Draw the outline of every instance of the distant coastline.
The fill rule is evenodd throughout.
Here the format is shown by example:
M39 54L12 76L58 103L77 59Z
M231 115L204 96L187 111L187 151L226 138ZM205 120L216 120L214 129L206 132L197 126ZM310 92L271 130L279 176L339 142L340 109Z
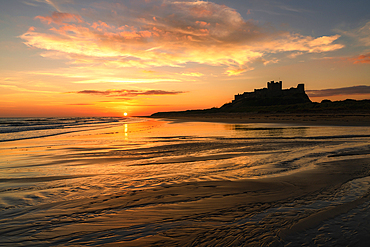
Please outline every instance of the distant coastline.
M166 118L175 119L183 121L201 121L247 123L287 123L317 125L329 125L370 126L370 100L358 100L348 99L341 101L336 101L324 100L320 103L312 102L305 93L303 84L299 84L297 88L282 89L282 81L276 83L272 81L267 83L269 88L257 89L252 92L245 92L242 94L237 94L232 102L225 104L219 108L215 108L196 110L161 112L154 113L149 117L158 118Z
M352 126L370 126L370 100L362 100L360 101L350 100L316 103L310 103L293 105L277 106L253 107L247 108L243 111L223 111L218 108L199 110L192 110L172 112L160 112L152 114L150 118L161 118L174 119L184 121L197 121L216 122L239 123L285 123L311 125L329 125Z
M174 114L176 115L168 114L154 114L149 118L161 118L179 122L186 121L214 122L233 123L281 123L285 124L312 125L321 125L344 126L370 126L370 113L336 114L335 113L329 114L303 113L299 114L289 113L239 113L212 113L210 114Z

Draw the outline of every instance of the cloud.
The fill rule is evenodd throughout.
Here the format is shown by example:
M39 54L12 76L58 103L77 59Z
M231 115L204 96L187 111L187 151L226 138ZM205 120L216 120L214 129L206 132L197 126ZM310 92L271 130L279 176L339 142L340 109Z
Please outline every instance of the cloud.
M333 43L340 37L340 35L324 36L316 38L309 36L305 36L298 34L287 34L279 39L272 40L264 45L266 50L270 49L272 53L273 52L294 52L319 53L332 51L340 49L345 46L341 44L337 44Z
M200 77L204 75L205 74L203 74L199 72L190 72L186 73L182 73L179 75L187 76L196 77Z
M358 44L364 46L370 46L370 21L369 21L362 26L356 29L350 31L346 31L340 30L338 31L340 32L347 36L354 38L356 41L357 39Z
M246 71L248 70L241 68L237 69L229 69L224 73L230 76L238 75L245 72Z
M34 3L25 1L23 1L23 3L30 6L37 7L38 5Z
M63 13L57 12L52 12L54 13L50 16L42 17L44 16L36 16L35 19L39 19L49 24L53 23L61 25L64 23L71 22L77 22L81 23L83 22L82 17L76 14Z
M60 5L68 3L73 3L73 0L57 0L59 1L51 0L34 0L35 2L48 4L49 5L59 12L61 12L61 10Z
M60 11L59 7L51 0L44 0L44 2L50 5L56 9L58 11Z
M73 93L84 94L93 95L97 95L111 97L132 97L146 95L175 95L184 93L186 92L180 91L175 91L155 90L145 90L147 91L139 90L129 90L122 89L118 90L107 90L103 91L95 90L85 90L74 92L70 92Z
M0 88L9 89L18 92L34 93L49 94L59 94L59 92L54 91L50 91L36 90L24 88L14 85L8 85L0 84Z
M349 57L349 61L351 61L355 64L359 64L370 63L370 53L368 53L364 55L360 55L356 57L350 58Z
M370 21L369 21L362 27L358 30L358 34L360 42L365 45L368 46L370 46Z
M358 86L357 86L338 88L332 89L312 90L306 90L306 92L309 96L310 97L324 97L342 95L351 95L366 94L370 94L370 86L362 85Z
M287 5L278 5L279 8L286 11L294 12L298 13L307 12L307 10L303 9L294 8Z
M67 54L74 63L105 64L105 66L117 68L131 67L140 68L149 68L161 66L181 67L190 62L224 67L227 75L234 75L244 73L256 59L272 53L287 52L318 53L332 51L343 48L342 44L335 44L340 35L314 37L275 30L260 25L252 20L244 20L236 10L226 6L204 1L164 1L154 0L148 2L143 6L138 4L127 7L121 4L96 4L92 7L81 11L80 15L68 13L55 12L50 16L36 16L47 26L44 28L30 29L20 36L28 46L48 51Z
M89 79L83 80L73 81L73 83L81 84L85 84L104 83L147 83L166 82L177 82L181 81L177 79L159 78L145 78L141 79L127 78L126 79L115 77L99 77L101 78L93 79Z
M90 106L95 104L85 103L76 103L74 104L68 104L66 105L71 105L84 106Z
M72 71L68 69L62 70L58 69L58 71L47 71L49 72L41 71L37 71L27 72L30 74L47 76L58 77L63 77L67 78L69 82L79 84L85 84L108 83L132 83L136 84L141 83L146 83L169 82L180 82L179 79L159 77L156 76L152 78L142 78L122 77L118 75L114 75L114 71L112 72L104 68L95 67L91 68L78 67ZM108 75L112 73L112 77Z
M149 74L158 73L156 71L150 70L142 70L141 72Z
M289 58L296 58L296 57L301 55L304 53L302 52L294 52L288 55Z
M334 62L341 61L350 62L354 64L366 64L370 63L370 53L366 53L368 54L363 54L352 57L325 57L322 59L331 60L336 61Z

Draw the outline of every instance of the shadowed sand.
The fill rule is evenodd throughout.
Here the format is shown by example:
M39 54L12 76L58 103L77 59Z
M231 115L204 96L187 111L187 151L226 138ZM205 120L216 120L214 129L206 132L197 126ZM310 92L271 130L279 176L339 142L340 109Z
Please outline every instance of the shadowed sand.
M5 143L0 150L2 176L0 180L0 246L244 246L337 246L341 244L352 246L367 246L370 237L370 148L368 127L317 127L258 124L221 124L193 122L178 123L169 121L151 120L127 126L117 126L109 130L97 130L38 139L37 142L27 140Z
M283 114L285 113L277 114L261 114L251 113L247 114L241 113L215 113L213 114L190 114L164 115L159 117L155 116L154 118L165 118L177 121L190 121L213 122L236 123L284 123L291 124L314 125L360 126L370 126L370 114L366 113L361 114L337 114L333 113L325 114Z
M342 185L351 180L369 175L370 158L349 159L321 163L309 169L283 176L233 181L218 181L190 182L164 186L154 189L142 190L106 195L98 195L92 198L45 204L40 206L3 212L1 222L3 226L0 230L3 243L22 243L27 246L36 243L40 245L74 245L88 245L93 240L93 245L132 246L145 246L149 245L162 246L270 246L282 246L289 243L290 236L317 226L323 221L344 213L369 200L369 192L356 200L320 209L298 209L323 198L329 199L338 193ZM287 212L272 212L268 215L259 215L266 209L287 207L288 204L294 209ZM265 222L253 221L254 217Z

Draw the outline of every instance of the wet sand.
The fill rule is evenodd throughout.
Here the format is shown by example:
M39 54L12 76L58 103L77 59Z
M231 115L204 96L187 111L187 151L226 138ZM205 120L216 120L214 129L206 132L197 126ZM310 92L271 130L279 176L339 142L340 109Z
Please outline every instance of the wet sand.
M348 114L338 114L334 113L322 114L286 114L282 113L271 114L253 113L249 114L239 113L216 113L214 114L201 114L197 115L193 114L181 115L164 115L160 117L154 117L157 118L162 118L177 121L189 121L212 122L235 123L285 123L289 124L312 125L323 125L346 126L370 126L370 113Z
M11 226L0 229L3 244L15 242L20 243L34 242L40 244L97 245L128 246L283 246L300 246L290 238L320 225L325 221L343 214L369 201L369 191L359 198L342 204L314 209L301 209L305 206L324 199L326 200L334 198L344 184L356 178L370 176L370 158L353 159L323 163L316 166L312 169L278 177L232 181L215 181L193 182L164 186L160 188L107 195L98 195L92 198L53 203L22 210L11 210L2 215L1 224L6 226L7 222ZM370 236L360 241L357 246L365 246ZM258 214L270 208L276 208L262 217ZM291 210L279 212L279 208L287 208ZM261 217L259 221L249 220L254 217ZM369 218L369 208L365 208L367 214ZM370 230L368 224L364 230Z
M218 124L158 122L153 120L137 126L116 127L108 131L84 132L40 139L35 143L29 140L11 142L3 145L2 154L8 157L3 163L2 169L11 175L0 180L1 189L0 246L267 246L367 246L370 236L370 146L367 128L359 127L307 127L264 125L228 125Z

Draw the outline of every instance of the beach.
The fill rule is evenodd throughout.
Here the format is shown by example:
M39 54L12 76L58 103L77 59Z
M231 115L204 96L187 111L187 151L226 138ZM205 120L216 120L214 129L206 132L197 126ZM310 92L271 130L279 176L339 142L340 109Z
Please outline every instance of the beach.
M22 129L15 130L15 120L7 120L7 126L0 135L0 170L0 246L281 246L367 246L370 234L370 128L366 121L349 121L345 124L314 125L305 121L263 121L255 118L255 122L244 119L217 117L211 119L198 118L155 119L149 118L99 119L36 120Z
M191 121L212 122L235 123L284 123L289 124L312 125L324 125L347 126L370 126L370 113L346 113L213 113L209 114L205 113L200 114L178 113L164 113L159 115L159 118L170 119L176 121Z
M370 247L370 1L308 1L109 0L1 0L0 5L1 46L0 91L0 247L98 246L151 247L294 247L323 246Z

